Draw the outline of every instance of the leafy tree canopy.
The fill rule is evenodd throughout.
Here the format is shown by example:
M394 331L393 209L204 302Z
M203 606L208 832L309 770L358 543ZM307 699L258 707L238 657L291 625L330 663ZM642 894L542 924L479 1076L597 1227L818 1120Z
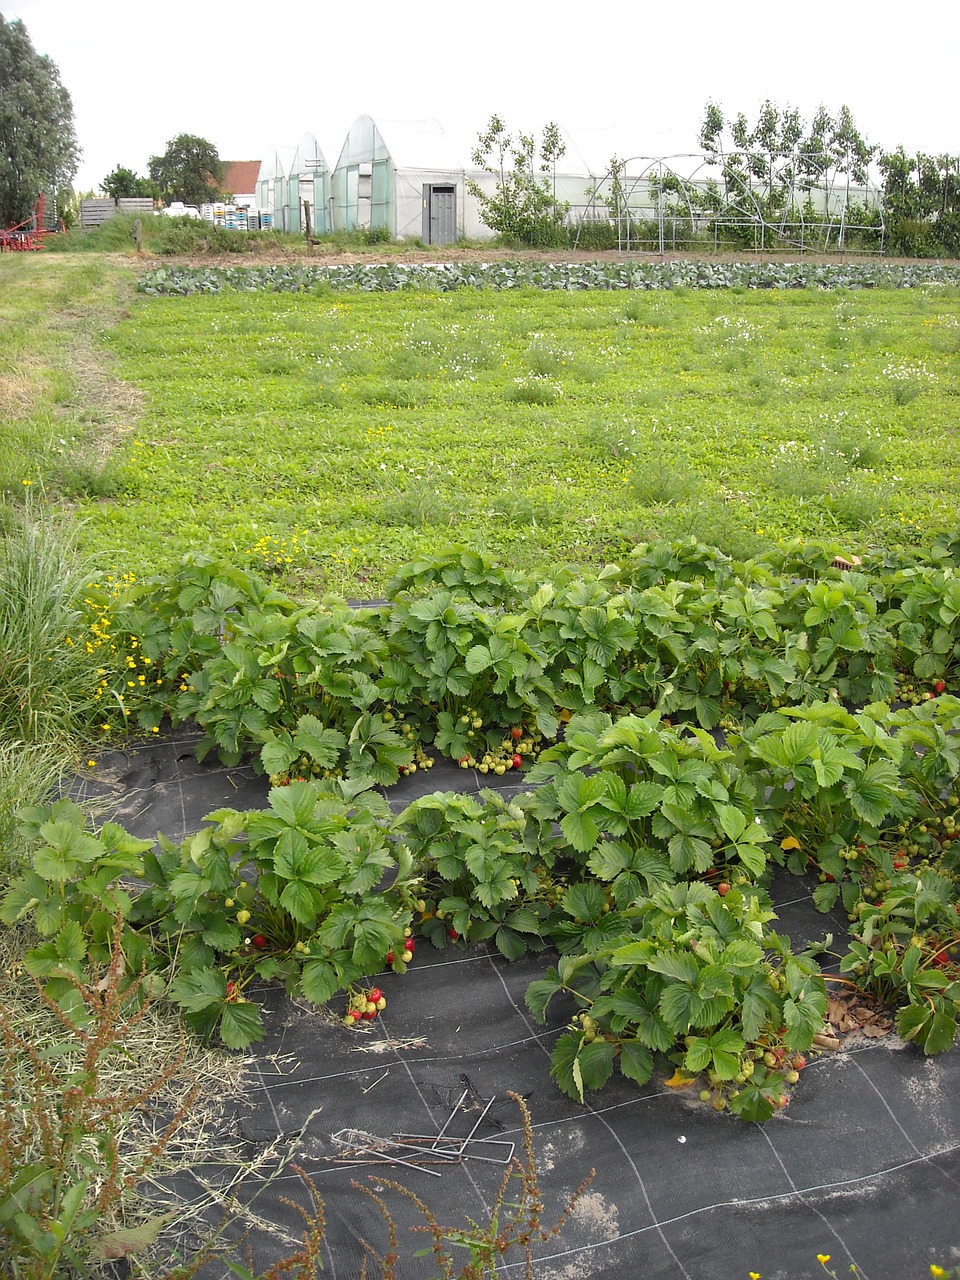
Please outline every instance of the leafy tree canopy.
M808 125L794 108L781 108L768 100L764 102L754 123L742 113L726 118L722 109L713 101L707 105L698 140L708 158L721 167L726 192L756 190L764 191L768 204L781 206L789 200L792 189L806 192L841 174L845 181L861 185L867 183L869 165L877 149L862 138L849 108L843 104L835 116L821 105Z
M148 164L149 175L164 201L181 201L186 204L199 205L221 199L221 185L225 170L214 144L196 135L181 134L171 140L162 156L151 157Z
M77 171L80 154L75 133L71 97L60 81L58 69L48 56L37 54L21 19L6 21L0 14L0 226L10 227L29 217L41 191L51 195L70 187Z
M467 188L478 201L482 222L509 241L535 246L554 246L568 243L565 219L569 206L556 198L556 165L566 151L558 126L552 122L546 125L539 141L532 135L510 133L499 116L493 115L472 153L472 162L494 176L496 186L492 195L474 180L467 179Z
M151 178L138 176L134 171L118 165L114 170L103 179L100 185L104 194L114 199L142 197L156 197L158 188Z

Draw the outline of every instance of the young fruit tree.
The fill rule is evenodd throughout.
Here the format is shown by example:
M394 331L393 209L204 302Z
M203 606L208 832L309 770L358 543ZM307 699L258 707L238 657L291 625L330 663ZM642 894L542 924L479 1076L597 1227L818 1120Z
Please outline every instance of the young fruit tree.
M471 155L473 163L494 176L493 195L478 182L468 178L466 187L478 201L481 219L489 228L510 241L529 246L554 247L568 243L565 221L569 206L556 198L556 166L567 150L555 123L546 124L539 142L534 135L511 134L500 117L493 114Z

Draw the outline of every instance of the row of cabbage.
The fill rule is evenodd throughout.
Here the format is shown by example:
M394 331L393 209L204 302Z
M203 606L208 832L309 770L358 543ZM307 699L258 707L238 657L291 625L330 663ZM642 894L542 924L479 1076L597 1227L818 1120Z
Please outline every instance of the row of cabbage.
M403 262L333 265L285 264L266 266L220 267L163 266L144 273L136 288L148 295L182 295L231 291L303 292L330 290L380 292L414 289L449 291L464 288L566 290L627 290L700 289L890 289L960 285L960 267L931 264L772 262L566 262L521 261L417 263Z

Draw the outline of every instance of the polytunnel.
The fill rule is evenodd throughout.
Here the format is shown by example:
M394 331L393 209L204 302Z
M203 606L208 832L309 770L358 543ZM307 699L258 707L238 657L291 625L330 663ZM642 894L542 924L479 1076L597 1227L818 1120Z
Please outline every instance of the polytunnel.
M315 235L326 235L331 229L329 210L330 184L330 169L314 134L304 133L283 180L282 200L277 200L275 210L275 222L278 228L290 232L312 231Z
M261 224L264 228L273 225L276 209L282 205L284 196L286 167L279 150L274 150L272 154L267 155L261 162L255 189L257 206L261 219ZM278 218L276 226L281 225Z
M429 121L389 125L390 146L371 116L362 115L353 123L346 137L331 182L335 226L347 230L363 228L373 231L383 228L390 238L422 239L425 243L439 245L455 243L464 233L465 179L463 156L459 155L439 124Z

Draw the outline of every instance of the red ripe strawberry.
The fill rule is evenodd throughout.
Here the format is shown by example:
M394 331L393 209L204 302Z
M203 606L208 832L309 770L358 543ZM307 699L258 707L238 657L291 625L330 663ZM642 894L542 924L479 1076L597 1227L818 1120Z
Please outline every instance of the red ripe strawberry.
M392 965L395 959L394 953L395 952L391 951L386 954L386 963Z
M253 946L259 949L265 948L268 944L267 938L262 934L254 934L251 940Z
M512 764L513 768L517 769L521 769L523 763L522 758L520 754L514 754L512 758Z
M936 693L939 694L943 693L945 691L946 687L945 681L941 680L934 681L933 687Z
M411 953L415 951L415 943L413 937L409 937L404 939L404 950L410 951Z
M459 932L455 928L451 927L447 931L447 935L453 940L457 940L460 936Z
M947 951L944 949L936 953L933 957L932 961L935 966L940 967L945 967L950 964L950 958Z
M717 887L717 891L722 897L729 893L731 886L726 882L721 882Z
M523 727L518 725L512 727L510 733L511 738L515 741L519 741L523 736Z
M382 998L382 991L376 987L369 990L368 995L368 1000L375 1003Z
M359 1015L363 1020L370 1020L374 1019L377 1015L375 1009L373 1012L365 1011Z

